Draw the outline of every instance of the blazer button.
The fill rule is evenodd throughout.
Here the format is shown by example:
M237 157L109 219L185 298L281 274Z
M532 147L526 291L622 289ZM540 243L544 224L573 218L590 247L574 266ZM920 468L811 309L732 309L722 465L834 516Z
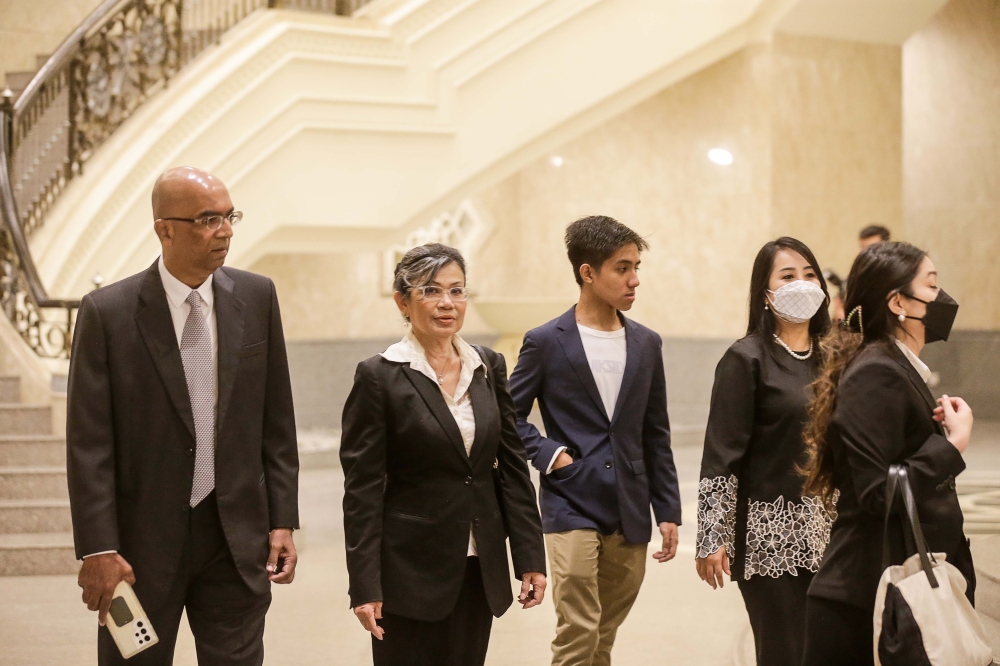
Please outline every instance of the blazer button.
M465 485L471 485L473 480L471 476L467 476L464 481Z
M611 469L613 467L613 463L611 461L607 461L605 464L605 466L607 469Z
M477 518L473 520L473 524L476 528L477 527L480 525L480 519Z
M192 448L187 449L187 455L193 455L194 453L194 449Z

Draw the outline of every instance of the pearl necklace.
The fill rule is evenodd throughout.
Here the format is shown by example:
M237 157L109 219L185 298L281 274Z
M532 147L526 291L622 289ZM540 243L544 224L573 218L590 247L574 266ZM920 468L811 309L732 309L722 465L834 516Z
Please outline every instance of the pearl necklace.
M777 334L773 334L775 341L787 351L791 356L797 360L807 360L813 355L813 342L810 337L810 344L808 352L802 354L794 351L783 341L779 338Z

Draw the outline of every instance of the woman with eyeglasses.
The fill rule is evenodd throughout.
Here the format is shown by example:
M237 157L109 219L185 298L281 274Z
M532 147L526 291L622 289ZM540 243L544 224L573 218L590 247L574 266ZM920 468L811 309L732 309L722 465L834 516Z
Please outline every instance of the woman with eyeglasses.
M807 420L808 387L818 373L820 358L819 339L830 327L829 297L825 281L811 249L795 238L783 237L765 244L757 255L751 274L747 335L730 347L717 366L704 447L698 498L698 536L696 566L699 576L714 588L724 585L724 575L731 575L742 592L754 637L758 666L800 666L804 646L806 593L829 536L830 520L821 503L801 495L802 480L797 467L806 461L802 429Z
M372 634L374 666L419 665L475 666L484 664L493 617L502 615L512 603L506 540L509 535L514 570L522 587L518 600L525 609L540 604L546 587L544 546L541 523L510 396L503 357L488 348L471 346L459 336L467 306L465 262L458 250L439 244L427 244L408 251L394 270L394 299L410 329L401 341L358 365L354 386L345 405L340 455L345 475L344 516L351 605L362 626Z

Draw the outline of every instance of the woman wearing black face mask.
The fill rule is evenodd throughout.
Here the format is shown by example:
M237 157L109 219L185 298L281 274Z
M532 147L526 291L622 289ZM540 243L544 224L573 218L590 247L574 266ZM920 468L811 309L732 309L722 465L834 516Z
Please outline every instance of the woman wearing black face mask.
M966 467L961 456L969 443L973 420L971 409L961 398L945 396L935 401L926 384L931 372L918 356L925 343L947 339L959 305L937 286L937 273L929 256L910 244L884 242L869 247L858 256L851 270L845 304L847 319L824 340L824 365L815 383L804 438L810 451L804 494L817 495L829 505L835 492L840 492L830 542L808 593L804 666L873 664L873 616L877 586L882 572L882 541L888 467L895 464L906 466L929 551L942 554L966 576L968 599L974 600L975 576L954 479ZM890 522L889 557L892 565L901 564L907 555L901 516Z

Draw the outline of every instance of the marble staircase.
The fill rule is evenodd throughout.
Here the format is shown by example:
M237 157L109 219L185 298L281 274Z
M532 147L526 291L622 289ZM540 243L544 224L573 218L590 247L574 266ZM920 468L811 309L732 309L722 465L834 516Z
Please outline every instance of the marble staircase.
M23 404L21 398L21 381L19 377L0 377L0 575L42 575L75 573L78 567L73 548L65 459L65 437L53 434L52 406Z

